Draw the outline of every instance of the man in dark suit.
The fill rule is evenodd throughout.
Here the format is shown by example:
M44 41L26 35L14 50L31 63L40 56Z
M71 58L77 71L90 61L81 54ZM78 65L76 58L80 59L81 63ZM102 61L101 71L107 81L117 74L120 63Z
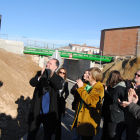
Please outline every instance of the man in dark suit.
M35 89L33 97L31 104L28 121L29 123L29 130L27 140L35 140L36 135L38 130L41 123L43 123L44 131L44 140L51 140L51 136L55 133L55 128L58 117L58 111L57 98L58 90L61 89L62 89L62 83L63 79L58 75L55 72L55 71L59 66L59 62L58 60L53 58L54 59L49 60L46 66L43 67L42 71L38 71L35 77L33 77L30 81L31 86L35 87Z

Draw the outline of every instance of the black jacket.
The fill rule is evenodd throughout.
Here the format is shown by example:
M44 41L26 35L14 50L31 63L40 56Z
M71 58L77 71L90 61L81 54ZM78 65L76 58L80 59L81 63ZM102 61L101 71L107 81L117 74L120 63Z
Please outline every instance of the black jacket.
M108 118L109 121L112 121L112 117L113 117L111 112L109 111L112 110L118 111L120 112L117 118L116 117L116 122L120 122L124 120L124 115L122 107L119 105L118 100L119 98L122 101L124 97L125 91L125 83L123 82L121 82L119 83L113 87L111 88L110 86L108 87L106 92L105 93L104 100L102 108L103 117Z
M49 113L46 115L49 115L50 120L48 125L50 133L52 133L54 132L56 120L58 119L58 109L57 98L58 90L62 88L62 80L63 80L60 76L55 73L54 73L52 77L50 77L51 72L52 71L48 69L47 71L46 69L38 82L38 78L41 74L41 71L38 71L36 75L30 81L31 86L35 87L35 88L32 101L31 104L29 115L28 122L29 122L29 126L32 126L32 122L34 124L36 124L40 122L40 111L42 108L42 99L43 95L47 90L49 91L50 99L50 104ZM33 129L31 128L30 128L31 130Z
M136 139L137 140L138 137L140 140L140 106L136 104L132 103L130 103L129 106L126 107L126 108L128 111L133 117L134 119L135 117L136 123L135 121L136 128L135 126L136 132L136 134L134 140Z
M126 83L126 87L127 91L131 88L133 88L138 96L140 100L140 87L139 85L137 88L134 88L134 80L126 80L125 83ZM125 122L126 124L130 124L135 123L135 119L133 117L126 108L124 108L125 110ZM125 100L128 100L128 92L125 97ZM140 101L139 99L137 103L139 105L140 105Z
M65 105L66 101L65 101L67 98L69 94L68 83L69 82L66 82L63 78L62 88L63 89L59 90L58 99L58 105L60 116L62 113L64 117L65 115Z

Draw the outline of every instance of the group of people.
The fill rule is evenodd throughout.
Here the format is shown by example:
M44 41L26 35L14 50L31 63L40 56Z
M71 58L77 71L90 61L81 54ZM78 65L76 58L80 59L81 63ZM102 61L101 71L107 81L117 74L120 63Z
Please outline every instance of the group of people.
M140 103L139 99L140 93L140 70L136 72L135 76L134 81L128 80L124 80L121 76L119 71L115 70L111 71L108 81L109 86L105 86L101 81L103 76L102 72L98 67L94 67L85 71L82 77L77 79L75 85L71 88L71 93L74 97L74 101L72 103L72 109L75 110L75 114L71 129L71 130L75 128L76 132L75 137L74 135L73 140L92 140L94 136L98 133L100 129L100 125L101 117L104 117L102 140L121 140L122 135L125 129L126 131L126 140L136 140L140 139L140 127L139 123L140 117ZM29 128L27 140L35 140L36 135L41 123L43 124L44 130L44 140L51 140L52 135L55 134L55 140L61 140L61 116L65 117L65 108L66 100L69 94L68 86L67 73L66 69L63 67L58 70L59 64L59 60L52 58L54 59L49 60L47 64L42 68L42 71L38 71L36 75L30 81L31 86L35 87L30 109L28 121L29 125ZM58 69L57 73L55 71Z
M139 140L140 138L140 125L138 122L137 114L138 115L139 115L136 109L137 108L138 110L138 107L134 108L134 106L140 105L139 101L140 93L140 70L139 70L136 72L133 80L124 80L121 76L120 72L116 70L114 70L110 72L110 75L108 81L109 85L105 91L104 100L104 102L102 108L102 115L104 118L103 130L103 134L101 140L107 140L105 139L112 140L121 140L122 138L123 132L126 131L126 140Z

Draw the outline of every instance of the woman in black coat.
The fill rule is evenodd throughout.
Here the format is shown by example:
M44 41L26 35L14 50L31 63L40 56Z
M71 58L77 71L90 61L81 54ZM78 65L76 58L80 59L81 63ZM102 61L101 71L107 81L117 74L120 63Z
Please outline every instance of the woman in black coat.
M122 109L118 102L118 99L123 100L125 92L125 83L122 78L119 71L114 70L112 71L111 72L109 78L109 85L107 89L107 92L105 93L103 107L102 109L104 116L103 132L102 139L100 140L112 140L114 139L114 135L117 124L118 123L122 121L124 121L124 114Z
M65 68L63 67L61 68L57 71L57 74L63 78L62 88L61 91L60 89L57 97L58 101L58 119L57 123L56 130L55 140L61 140L61 119L62 113L64 118L65 114L65 108L66 100L69 94L68 83L68 81L66 77L67 77L67 72Z

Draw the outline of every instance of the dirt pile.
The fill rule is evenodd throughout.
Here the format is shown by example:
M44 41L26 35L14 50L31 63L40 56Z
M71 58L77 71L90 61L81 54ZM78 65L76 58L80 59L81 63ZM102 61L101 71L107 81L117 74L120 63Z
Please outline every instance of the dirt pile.
M116 70L120 71L121 75L124 79L133 79L134 77L134 73L137 72L140 68L140 57L136 57L122 61L113 62L106 65L105 66L102 71L103 73L103 83L107 85L108 85L108 81L109 75L112 70Z
M0 49L0 131L1 139L8 140L15 140L17 139L25 133L25 130L27 133L27 125L26 120L27 122L27 116L31 98L33 94L34 88L29 85L29 80L35 75L37 71L41 69L36 63L34 63L28 55L17 55L9 52L3 51L5 50Z

